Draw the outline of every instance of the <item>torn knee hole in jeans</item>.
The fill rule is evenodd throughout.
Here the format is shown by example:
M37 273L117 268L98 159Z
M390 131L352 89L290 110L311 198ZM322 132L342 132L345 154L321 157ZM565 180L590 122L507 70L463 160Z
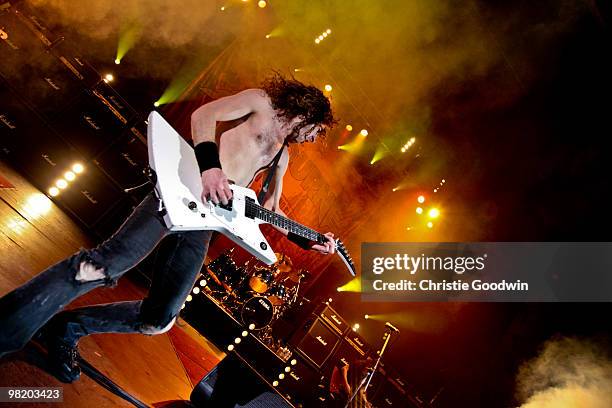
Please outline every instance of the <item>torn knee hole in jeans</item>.
M86 254L84 254L83 258L80 262L75 278L79 282L89 282L93 281L104 280L104 284L108 286L116 286L116 280L109 276L106 270L106 268L94 261L91 257Z

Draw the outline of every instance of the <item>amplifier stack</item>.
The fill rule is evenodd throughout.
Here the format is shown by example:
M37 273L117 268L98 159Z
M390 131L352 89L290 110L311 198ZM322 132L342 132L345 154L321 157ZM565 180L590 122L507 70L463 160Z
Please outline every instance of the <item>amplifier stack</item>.
M102 236L109 234L121 220L116 215L129 212L134 204L146 193L146 189L137 191L141 196L134 197L125 193L124 189L143 183L142 169L148 165L146 141L146 126L142 116L120 97L100 74L75 52L64 38L51 32L24 3L18 6L8 4L0 10L0 127L0 159L7 161L20 170L37 188L46 193L78 162L85 169L52 199L78 220L85 228Z

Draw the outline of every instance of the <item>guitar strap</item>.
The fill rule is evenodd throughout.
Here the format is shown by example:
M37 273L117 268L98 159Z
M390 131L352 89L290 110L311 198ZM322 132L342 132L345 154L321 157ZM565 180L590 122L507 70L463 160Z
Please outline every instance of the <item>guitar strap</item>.
M262 187L257 197L260 204L263 205L263 200L267 192L268 192L269 186L273 177L276 172L277 166L281 156L284 149L287 144L286 140L281 148L272 161L271 166L267 173L266 177L262 185Z

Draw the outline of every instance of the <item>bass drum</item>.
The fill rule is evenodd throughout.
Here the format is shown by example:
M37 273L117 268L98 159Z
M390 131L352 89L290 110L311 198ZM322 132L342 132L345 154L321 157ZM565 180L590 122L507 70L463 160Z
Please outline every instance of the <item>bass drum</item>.
M259 330L264 328L272 322L274 315L274 307L271 301L262 296L254 296L243 303L241 311L241 316L242 322L246 325L255 324L255 330Z

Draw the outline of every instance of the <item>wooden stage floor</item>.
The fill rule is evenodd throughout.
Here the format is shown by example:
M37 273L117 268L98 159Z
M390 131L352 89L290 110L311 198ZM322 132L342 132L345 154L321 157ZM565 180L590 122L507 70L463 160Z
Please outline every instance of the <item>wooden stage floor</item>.
M80 341L79 348L82 356L103 373L129 393L151 406L159 407L173 405L172 401L188 400L193 384L199 381L224 355L180 318L173 328L165 334L154 336L135 334L107 334L90 336ZM95 244L72 220L20 175L4 163L0 162L0 268L0 297L51 265L81 248ZM64 402L61 406L72 407L127 407L133 406L104 389L85 375L78 381L72 384L63 384L36 366L30 356L31 351L22 351L0 359L0 387L16 386L29 387L63 387ZM124 277L114 289L99 288L74 301L68 308L92 304L143 298L146 289ZM18 407L60 406L58 404L22 403ZM38 209L37 205L48 206L45 211ZM0 407L9 405L0 403Z

